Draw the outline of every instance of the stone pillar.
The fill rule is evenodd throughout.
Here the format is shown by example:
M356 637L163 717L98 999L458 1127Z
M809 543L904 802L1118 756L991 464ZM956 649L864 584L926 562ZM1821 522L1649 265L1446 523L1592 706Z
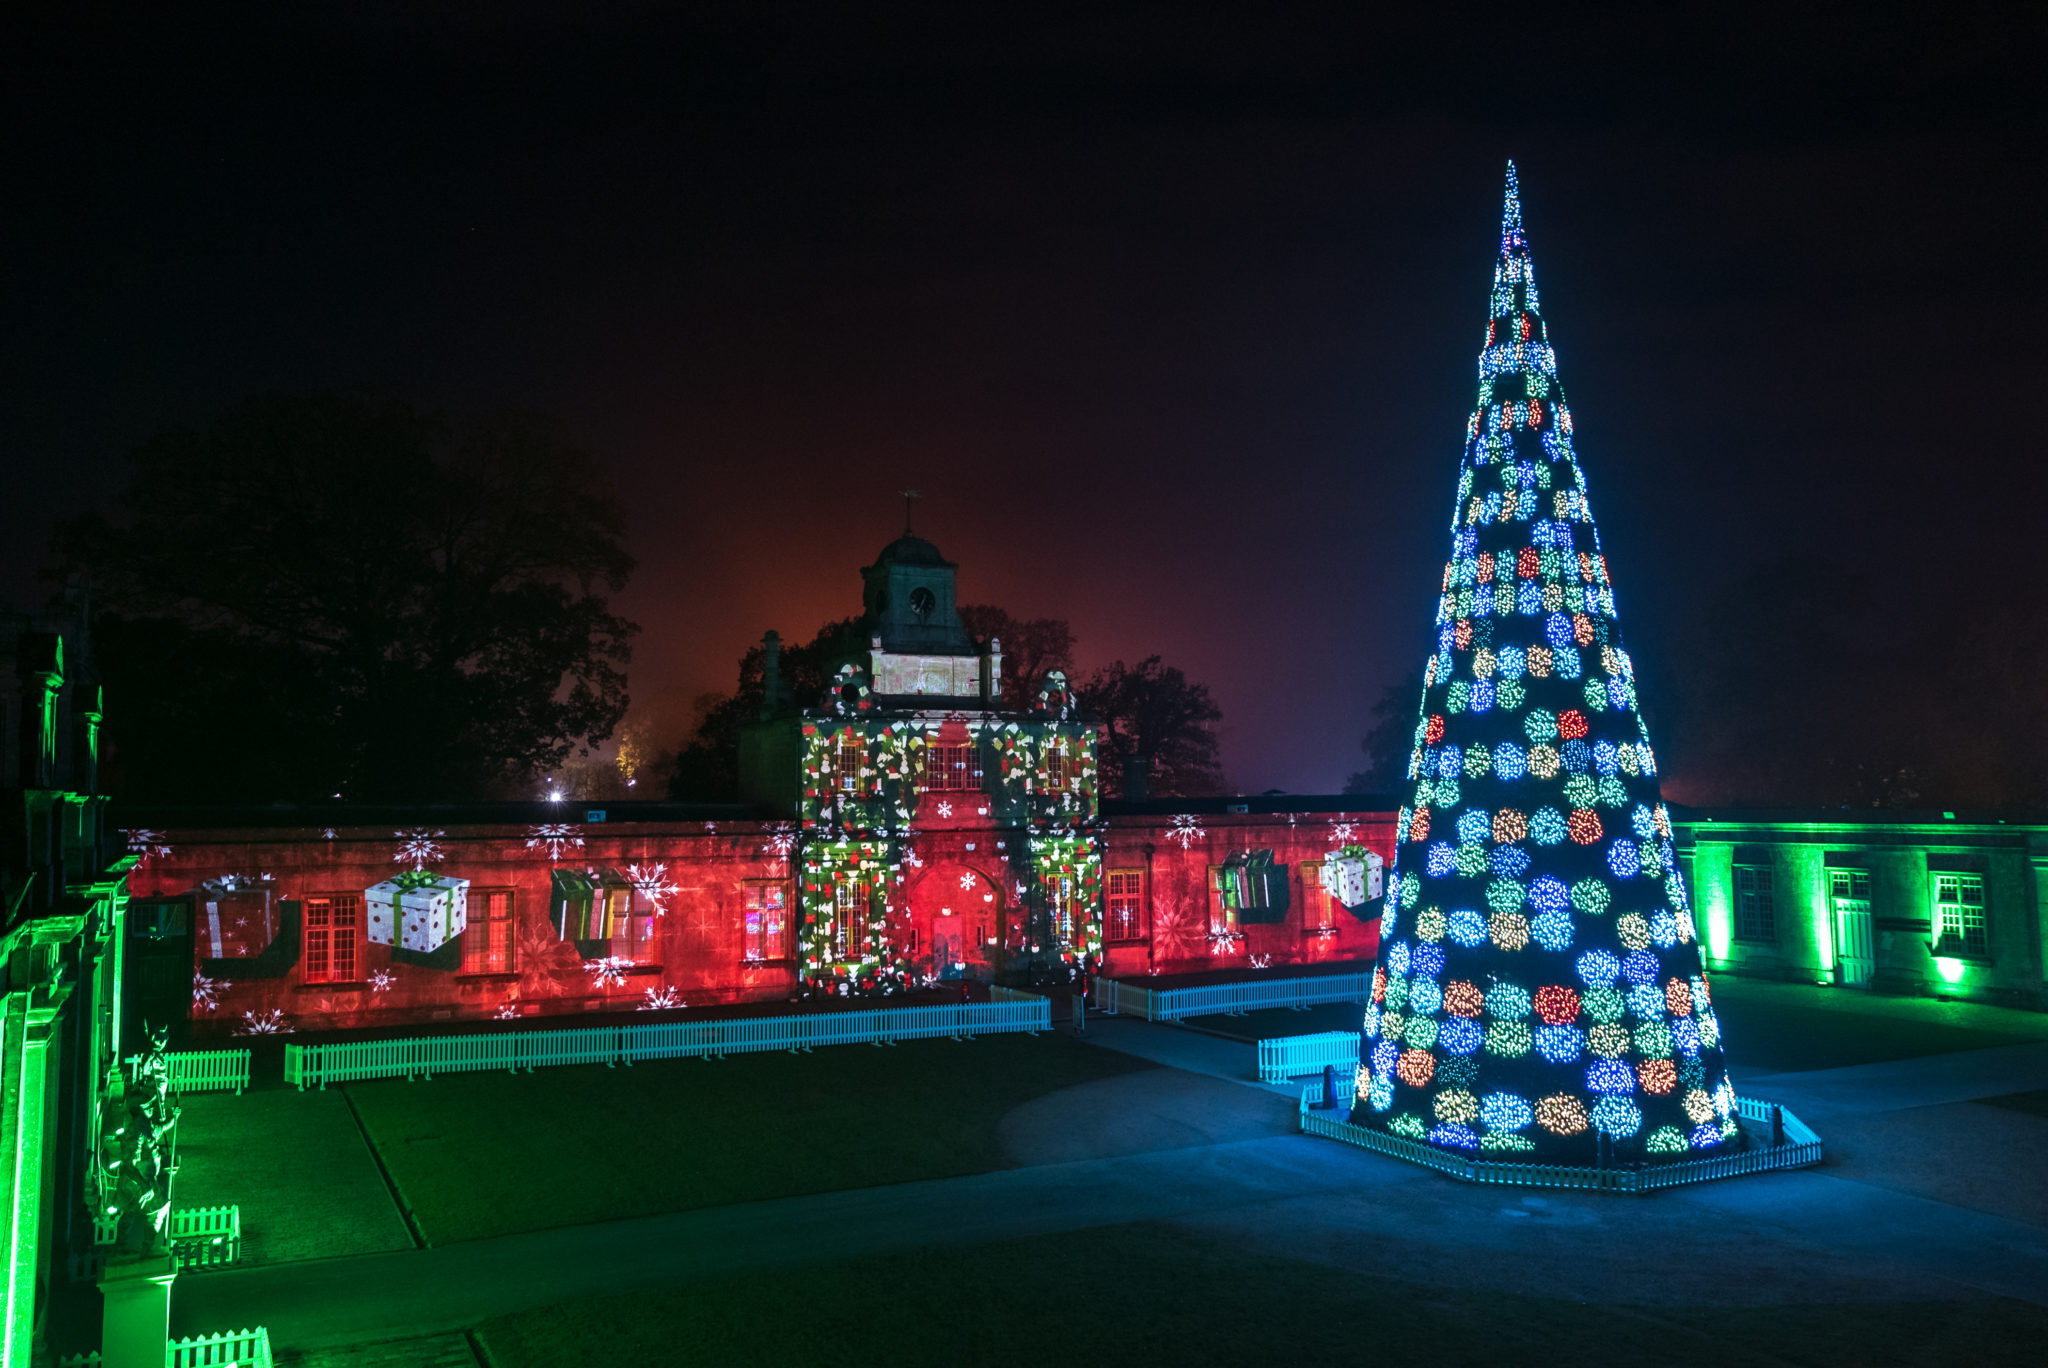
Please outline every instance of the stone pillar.
M41 1246L46 1128L47 1060L55 1011L44 988L7 993L0 1023L0 1161L0 1197L4 1197L0 1234L6 1259L4 1329L0 1329L0 1367L29 1368L33 1354L37 1304L45 1252ZM41 947L18 947L16 957L41 955Z
M103 1295L102 1368L161 1368L165 1361L171 1291L178 1270L169 1253L111 1254L98 1284Z

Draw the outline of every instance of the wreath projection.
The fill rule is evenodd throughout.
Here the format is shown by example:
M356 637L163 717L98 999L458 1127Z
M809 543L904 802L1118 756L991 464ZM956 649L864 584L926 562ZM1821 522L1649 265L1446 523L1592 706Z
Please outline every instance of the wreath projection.
M1539 302L1511 163L1476 408L1468 423L1451 538L1409 773L1414 792L1399 814L1371 1003L1364 1018L1353 1122L1451 1150L1562 1164L1592 1164L1605 1135L1619 1161L1691 1156L1741 1143L1720 1038L1633 677Z

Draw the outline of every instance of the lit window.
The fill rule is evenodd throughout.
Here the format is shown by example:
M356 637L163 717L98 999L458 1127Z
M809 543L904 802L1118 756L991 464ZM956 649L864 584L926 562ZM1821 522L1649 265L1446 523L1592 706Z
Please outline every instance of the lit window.
M1064 792L1068 788L1071 769L1066 742L1062 740L1052 740L1046 746L1043 753L1045 777L1045 787L1048 792Z
M1735 866L1738 910L1737 935L1741 938L1755 940L1776 940L1771 866Z
M1108 870L1106 877L1108 940L1113 942L1142 940L1143 936L1143 871L1136 869Z
M1063 876L1048 881L1047 888L1049 907L1056 939L1062 944L1070 946L1075 943L1072 880Z
M1943 953L1982 956L1988 953L1988 934L1986 921L1983 876L1974 874L1940 874L1936 876L1937 942Z
M841 792L857 793L862 790L862 770L866 762L866 749L864 741L859 733L850 729L840 735L836 751L837 787Z
M1337 900L1322 887L1322 866L1318 864L1302 864L1301 869L1303 896L1303 933L1308 936L1317 937L1334 934L1337 928L1336 914Z
M979 791L983 782L977 747L972 745L948 745L927 745L923 773L925 791L950 792Z
M749 961L780 961L788 958L788 919L789 885L783 882L751 882L744 885L743 902L744 928L744 957Z
M609 953L614 958L633 963L654 963L654 939L655 909L649 900L631 885L606 882L602 889L602 918L600 935L610 941Z
M466 974L508 973L513 971L514 893L509 889L471 889L468 900L466 928L462 937L463 953L462 972Z
M303 980L309 983L349 983L357 980L358 942L362 925L362 900L359 894L341 893L308 897L304 904L304 927Z
M1869 871L1839 869L1831 871L1831 894L1833 898L1867 902L1871 898Z
M1212 890L1210 935L1213 939L1237 935L1238 895L1235 872L1222 866L1211 866L1209 882Z
M842 959L858 959L865 953L868 943L866 889L849 882L835 884L833 945L835 953Z

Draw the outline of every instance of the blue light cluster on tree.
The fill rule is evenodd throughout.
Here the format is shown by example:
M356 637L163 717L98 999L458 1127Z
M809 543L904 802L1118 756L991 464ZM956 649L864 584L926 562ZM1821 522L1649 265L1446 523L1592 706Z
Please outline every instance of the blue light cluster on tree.
M1593 1163L1603 1132L1620 1159L1687 1156L1739 1143L1734 1104L1690 909L1607 573L1538 297L1511 163L1476 407L1468 423L1452 535L1408 776L1413 793L1400 811L1372 999L1365 1015L1354 1122L1450 1150L1540 1162Z

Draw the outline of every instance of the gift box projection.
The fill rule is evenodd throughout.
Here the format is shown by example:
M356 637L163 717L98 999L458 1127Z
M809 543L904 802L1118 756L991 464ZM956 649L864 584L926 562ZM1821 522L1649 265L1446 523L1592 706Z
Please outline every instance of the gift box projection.
M1538 294L1511 164L1476 406L1468 422L1446 566L1409 770L1412 792L1397 815L1395 855L1362 1043L1353 1122L1453 1150L1576 1164L1594 1162L1603 1135L1621 1159L1696 1154L1740 1142L1734 1106L1692 916L1628 654Z

